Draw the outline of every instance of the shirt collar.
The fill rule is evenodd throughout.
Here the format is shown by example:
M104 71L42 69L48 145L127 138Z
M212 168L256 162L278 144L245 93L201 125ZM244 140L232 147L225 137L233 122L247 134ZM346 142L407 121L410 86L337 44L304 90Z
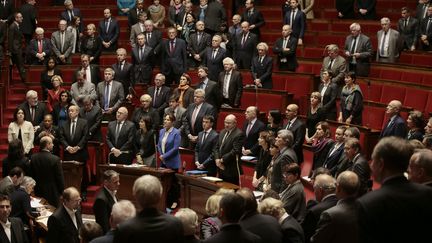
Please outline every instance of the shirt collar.
M5 223L1 221L0 222L4 229L5 228L10 228L11 227L11 223L8 218L7 221Z

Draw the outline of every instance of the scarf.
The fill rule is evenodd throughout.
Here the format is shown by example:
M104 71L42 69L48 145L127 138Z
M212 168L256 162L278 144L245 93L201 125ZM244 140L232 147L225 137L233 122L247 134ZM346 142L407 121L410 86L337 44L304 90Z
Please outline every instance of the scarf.
M342 97L345 97L345 109L349 111L353 110L352 109L354 99L355 95L355 92L359 92L361 96L362 94L359 85L355 84L353 84L353 86L351 88L346 85L343 87L342 92Z
M313 153L317 153L321 151L322 151L331 140L330 138L326 138L324 137L319 140L315 140L313 144L312 145L312 149Z

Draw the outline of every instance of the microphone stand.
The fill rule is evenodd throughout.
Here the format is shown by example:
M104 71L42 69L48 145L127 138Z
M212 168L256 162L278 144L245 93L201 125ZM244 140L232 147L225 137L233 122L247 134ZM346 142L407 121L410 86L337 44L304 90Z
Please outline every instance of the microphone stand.
M237 170L239 181L239 187L242 188L242 186L240 174L239 159L238 153L236 156L236 164Z

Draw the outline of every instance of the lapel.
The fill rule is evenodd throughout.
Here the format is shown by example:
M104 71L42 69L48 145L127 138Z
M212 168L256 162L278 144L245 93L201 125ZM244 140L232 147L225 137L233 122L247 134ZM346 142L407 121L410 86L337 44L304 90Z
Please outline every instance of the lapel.
M15 239L17 243L22 242L23 239L21 237L21 233L17 227L16 223L14 222L13 224L11 221L11 238L13 243Z
M9 243L10 242L7 237L3 227L1 225L0 227L0 238L1 242ZM12 230L12 225L11 227L11 232Z

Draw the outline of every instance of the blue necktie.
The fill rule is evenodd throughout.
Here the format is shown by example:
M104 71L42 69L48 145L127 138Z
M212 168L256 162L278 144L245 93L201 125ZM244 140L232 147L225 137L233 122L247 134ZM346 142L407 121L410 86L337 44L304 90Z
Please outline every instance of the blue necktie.
M108 110L109 108L109 84L106 84L105 92L104 101L104 110Z

